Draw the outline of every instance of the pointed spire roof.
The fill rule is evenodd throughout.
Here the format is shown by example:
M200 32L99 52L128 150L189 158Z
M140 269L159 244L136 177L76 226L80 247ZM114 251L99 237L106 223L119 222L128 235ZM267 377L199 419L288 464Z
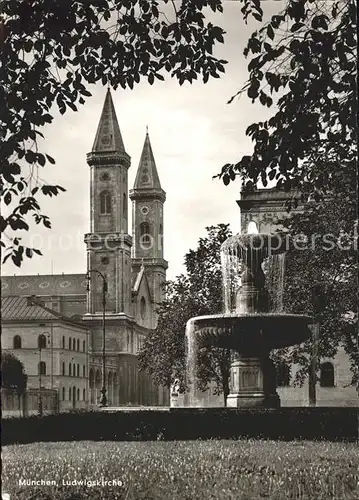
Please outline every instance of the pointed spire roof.
M95 139L92 149L92 153L97 153L114 151L119 152L125 151L124 145L119 126L113 102L110 89L108 88L104 104Z
M149 136L148 132L148 128L146 125L146 135L142 152L134 185L134 190L139 189L161 189L161 186L157 169L153 153Z

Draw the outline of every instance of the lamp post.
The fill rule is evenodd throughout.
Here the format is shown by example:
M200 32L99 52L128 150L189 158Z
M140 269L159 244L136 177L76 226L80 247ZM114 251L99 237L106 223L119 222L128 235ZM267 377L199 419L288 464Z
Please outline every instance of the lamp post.
M40 340L39 345L39 389L38 408L38 412L39 416L42 416L43 415L42 392L41 394L42 379L42 366L41 361L42 344Z
M100 404L101 407L107 407L106 384L106 362L105 343L106 321L106 295L108 286L106 277L99 271L95 269L92 269L87 272L86 278L87 280L87 291L90 291L90 283L91 279L90 274L95 273L99 275L102 279L103 284L102 289L102 303L103 309L102 324L103 328L102 343L102 384Z

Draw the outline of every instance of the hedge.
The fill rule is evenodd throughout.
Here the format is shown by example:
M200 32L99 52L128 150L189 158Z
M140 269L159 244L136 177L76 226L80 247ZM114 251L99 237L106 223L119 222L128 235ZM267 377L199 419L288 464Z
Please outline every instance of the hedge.
M90 440L95 441L172 440L221 439L254 438L284 440L302 439L307 440L356 441L358 436L359 408L287 408L273 409L177 408L166 410L148 410L92 411L65 413L42 416L32 416L24 418L10 418L2 420L2 444L27 443L43 441L49 442Z

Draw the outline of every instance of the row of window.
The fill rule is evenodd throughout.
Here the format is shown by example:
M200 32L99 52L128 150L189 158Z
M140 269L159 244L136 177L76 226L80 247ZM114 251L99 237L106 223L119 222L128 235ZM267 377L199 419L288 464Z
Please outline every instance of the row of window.
M329 362L321 363L320 369L319 380L321 387L334 387L335 383L334 368L333 364ZM281 387L290 386L290 381L291 375L289 366L285 364L280 364L277 368L276 374L277 378L277 386Z
M68 390L68 400L70 401L77 400L75 401L80 401L80 389L75 387L71 388L71 386ZM66 399L66 390L64 386L62 389L62 400L65 401ZM82 394L82 400L86 402L86 389L83 389Z
M77 365L69 363L68 368L68 374L69 376L80 377L80 366L78 363ZM38 375L45 375L47 374L47 370L46 363L42 361L38 363ZM82 370L82 377L85 378L86 376L86 369L85 365L83 365ZM64 376L66 375L65 370L65 364L63 361L62 366L62 375Z
M99 196L100 206L100 214L102 215L106 215L111 214L112 210L112 198L110 192L106 190L107 191L102 191ZM127 198L126 194L123 194L123 217L127 219Z
M81 340L69 337L68 342L68 349L71 350L80 351L80 341ZM46 337L50 334L41 334L38 336L38 340L37 344L39 349L43 349L47 347L47 339ZM13 349L22 349L22 340L20 335L15 335L13 339ZM62 348L66 350L66 343L65 336L62 336ZM82 346L82 351L85 352L86 350L86 343L83 339Z
M49 334L41 334L38 336L38 340L37 344L39 349L42 349L47 347L47 341L46 336L49 336ZM13 338L13 349L21 349L22 347L22 340L20 335L15 335Z
M71 376L75 376L80 377L80 365L78 364L73 364L69 363L68 368L68 375ZM65 376L66 374L66 369L65 362L62 362L62 375ZM85 377L86 375L86 368L84 364L82 367L82 377Z

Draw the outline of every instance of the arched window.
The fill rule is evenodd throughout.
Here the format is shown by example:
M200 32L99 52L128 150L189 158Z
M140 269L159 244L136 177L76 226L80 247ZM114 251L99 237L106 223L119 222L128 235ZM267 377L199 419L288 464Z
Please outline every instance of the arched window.
M72 370L73 376L76 376L76 365L74 362L73 367L73 372Z
M65 375L65 362L62 362L62 375Z
M83 389L83 401L87 400L86 399L86 391L87 390Z
M77 398L78 402L80 399L80 390L81 389L77 388Z
M85 352L86 348L86 344L84 339L83 344L83 352Z
M65 400L65 387L62 387L62 400Z
M41 349L46 348L46 336L44 334L40 334L38 337L38 348Z
M110 191L104 191L100 193L100 214L110 214L111 212L111 196L109 192Z
M320 386L323 387L334 387L334 368L333 364L329 362L324 362L326 363L321 364L320 371Z
M123 216L126 220L127 218L127 197L125 193L123 195Z
M86 369L84 364L83 366L83 372L82 375L84 379L86 375Z
M72 340L70 336L68 343L68 349L71 350L72 344Z
M80 367L78 363L77 365L77 377L81 376L80 375Z
M72 396L71 391L71 387L70 387L68 392L69 394L69 399L71 402L71 394Z
M13 339L13 349L21 349L22 345L21 337L19 335L15 335Z
M40 361L42 362L39 362L38 367L38 374L41 375L46 375L46 363L44 361Z
M94 387L94 374L93 369L90 369L89 374L89 385L90 389L93 389Z
M151 243L150 225L149 224L149 223L145 221L140 224L140 243L146 247L147 249Z
M279 387L285 387L290 385L290 368L287 364L283 363L280 363L277 367L276 371L277 385Z
M69 376L73 375L72 374L72 366L70 362L69 364Z
M76 351L76 340L74 337L73 342L73 347L72 345L74 351L75 349Z
M80 342L78 338L77 341L77 351L80 351Z
M256 222L254 221L250 221L247 227L247 233L250 234L258 234L258 227Z
M65 349L65 336L62 336L62 348Z

